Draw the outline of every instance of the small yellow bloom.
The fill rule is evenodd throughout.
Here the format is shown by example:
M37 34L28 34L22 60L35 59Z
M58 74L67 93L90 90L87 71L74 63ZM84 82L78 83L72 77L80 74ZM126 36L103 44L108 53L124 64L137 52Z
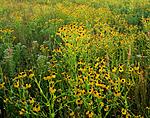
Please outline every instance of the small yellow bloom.
M133 72L134 69L131 67L129 68L129 72Z
M105 106L104 111L108 111L109 110L109 106L107 106L109 105Z
M126 115L127 114L127 110L123 108L122 107L121 113L122 111L122 115Z
M15 88L19 88L19 81L17 81L17 82L13 84Z
M33 107L33 111L38 112L40 111L40 105L36 105Z
M104 75L107 80L110 79L110 75L111 74L107 73Z
M35 100L34 102L34 98L30 97L29 102L30 104L34 104Z
M114 94L114 96L119 97L121 96L121 93L118 91L117 90Z
M6 103L10 100L7 98L6 98L2 101L5 103Z
M26 100L23 99L21 103L24 105L26 104Z
M78 105L81 105L83 102L79 97L76 101L77 106Z
M117 71L117 67L114 67L112 70L113 74L114 73Z
M53 75L49 76L42 78L45 80L50 80L57 77L55 76L57 75Z
M91 100L88 104L91 106L92 104L93 106L93 101Z
M73 111L68 115L73 116L75 115Z
M31 88L31 84L26 84L25 87L26 89Z
M119 68L119 72L123 72L124 71L123 66L124 65L120 65Z
M25 109L22 108L20 112L19 110L19 115L23 115L25 113Z
M52 95L53 94L56 92L56 89L53 87L49 87L49 91Z
M104 103L102 102L100 102L100 106L103 107L104 107Z
M28 72L28 76L31 80L34 76L34 74L32 69L31 68Z
M2 83L0 83L0 89L3 89L5 84L4 82Z
M86 114L89 118L92 118L94 114L92 111L87 111Z
M134 70L138 71L139 70L139 66L135 66L134 69Z
M92 94L94 90L92 87L90 90L89 88L89 94Z
M24 78L28 75L24 72L20 72L18 75L18 79L23 78Z
M126 82L125 79L121 79L121 83L125 83Z

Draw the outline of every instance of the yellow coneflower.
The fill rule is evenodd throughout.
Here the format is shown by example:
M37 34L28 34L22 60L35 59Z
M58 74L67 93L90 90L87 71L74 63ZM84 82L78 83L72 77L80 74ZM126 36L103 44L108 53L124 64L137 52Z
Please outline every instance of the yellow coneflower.
M75 93L77 96L81 96L82 94L80 90L81 89L77 89L75 92Z
M129 67L129 72L133 72L134 69L131 67Z
M112 84L115 82L110 78L109 80L108 78L108 82Z
M107 106L109 105L105 106L104 111L108 111L109 110L109 106Z
M88 80L88 76L84 76L83 80L84 78L84 81Z
M20 79L21 78L25 78L27 76L26 72L22 72L18 74L18 78Z
M93 88L94 87L90 88L88 93L91 94L92 94L94 90Z
M93 79L92 79L88 82L90 83L88 84L93 86L95 83Z
M28 77L31 79L34 77L33 69L32 71L30 68Z
M120 65L119 68L119 72L123 72L124 71L123 66L124 65Z
M106 64L106 60L104 59L102 59L101 62L102 65L105 65Z
M3 89L5 84L4 82L0 84L0 89Z
M131 116L128 112L126 115L126 118L131 118Z
M27 75L26 72L22 72L22 76L24 79Z
M115 91L114 96L119 97L121 96L121 93L119 91Z
M93 93L95 97L99 97L99 92L95 90Z
M94 114L92 111L87 111L86 114L89 118L92 118Z
M74 116L75 115L73 111L69 113L70 116Z
M103 67L105 66L100 66L99 71L100 72L106 72L105 68Z
M83 95L86 93L85 89L82 89L81 92Z
M136 71L138 71L140 67L139 66L135 66L134 69Z
M126 115L127 114L127 110L123 108L122 109L121 111L122 115Z
M61 98L58 98L57 101L58 102L60 103L61 102Z
M117 71L117 67L114 67L112 70L113 74L114 73Z
M104 103L102 102L100 102L100 106L103 107L104 107Z
M25 87L26 89L31 88L31 84L26 84Z
M121 81L120 79L121 83L125 83L126 82L125 79L121 79Z
M40 105L38 105L40 104L36 105L33 107L33 111L38 112L40 111Z
M10 100L7 98L6 98L2 101L5 103L6 103Z
M78 105L82 105L83 101L79 98L77 99L76 100L76 104Z
M25 114L25 109L22 108L20 112L19 110L19 115L21 115Z
M16 88L19 88L19 81L17 81L17 82L12 85Z
M110 79L110 74L108 73L107 72L104 76L107 80Z
M52 95L53 94L56 92L56 89L53 87L49 87L49 91Z
M93 106L93 101L91 100L88 104L91 106L92 104Z
M25 99L24 99L20 102L24 105L27 103Z
M99 63L96 63L94 66L96 69L99 65Z
M29 102L30 104L34 104L35 101L34 98L30 97Z

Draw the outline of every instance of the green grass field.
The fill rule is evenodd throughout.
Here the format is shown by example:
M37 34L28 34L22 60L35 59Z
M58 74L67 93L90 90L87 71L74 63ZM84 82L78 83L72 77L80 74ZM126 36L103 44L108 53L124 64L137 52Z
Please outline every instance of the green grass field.
M150 0L0 0L0 112L0 116L7 118L150 118Z

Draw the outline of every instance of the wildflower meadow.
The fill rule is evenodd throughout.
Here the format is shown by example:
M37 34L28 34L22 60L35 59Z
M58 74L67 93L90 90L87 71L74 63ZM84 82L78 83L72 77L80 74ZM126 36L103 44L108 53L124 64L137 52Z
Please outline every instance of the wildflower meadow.
M150 0L0 0L0 117L3 118L150 118Z

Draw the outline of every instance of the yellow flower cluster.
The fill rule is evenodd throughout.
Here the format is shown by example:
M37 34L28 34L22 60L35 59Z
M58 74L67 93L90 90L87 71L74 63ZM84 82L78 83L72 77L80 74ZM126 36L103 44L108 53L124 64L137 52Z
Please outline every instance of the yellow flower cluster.
M84 25L82 24L74 23L70 23L72 24L65 25L59 28L56 34L57 35L61 37L66 43L71 43L72 44L79 40L84 39L89 37L87 33L87 31Z

